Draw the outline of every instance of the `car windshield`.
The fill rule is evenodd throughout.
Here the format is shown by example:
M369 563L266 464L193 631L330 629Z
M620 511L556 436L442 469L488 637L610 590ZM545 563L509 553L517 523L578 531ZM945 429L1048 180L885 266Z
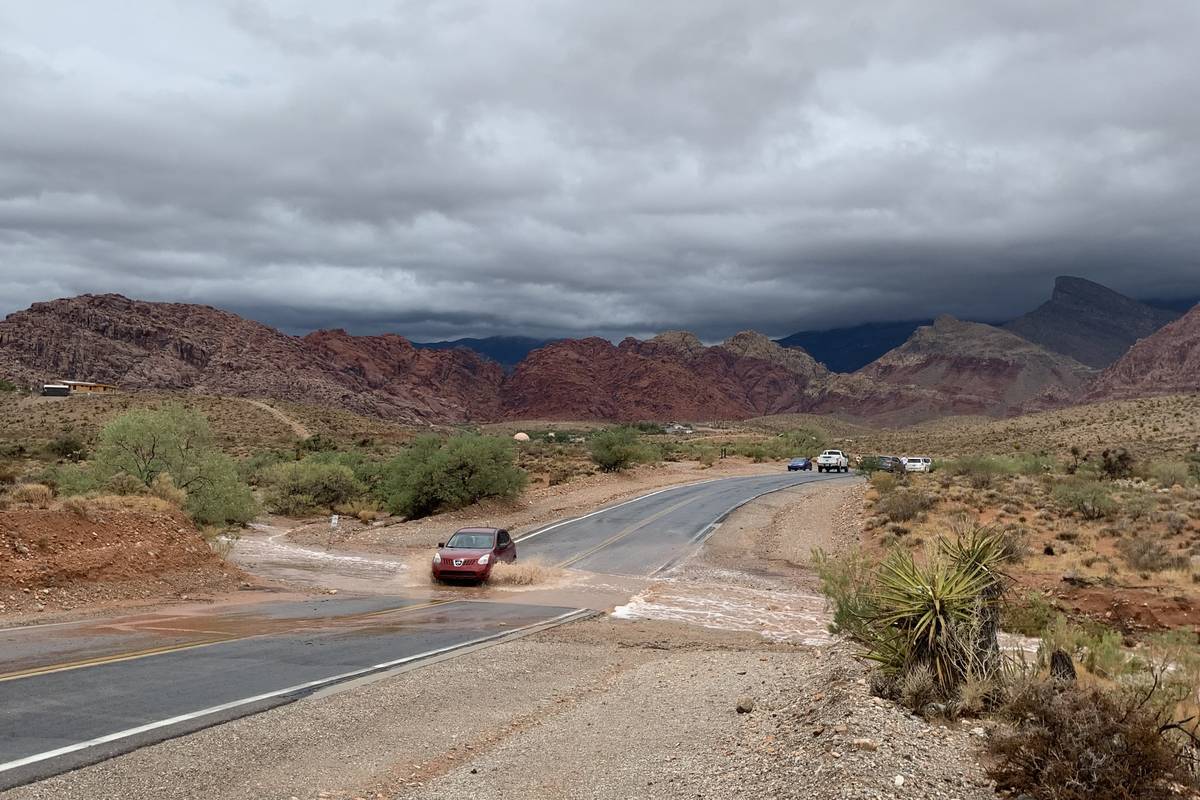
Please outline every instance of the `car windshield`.
M455 533L447 543L446 548L465 549L490 549L493 545L493 538L494 534L486 532L464 532L460 531Z

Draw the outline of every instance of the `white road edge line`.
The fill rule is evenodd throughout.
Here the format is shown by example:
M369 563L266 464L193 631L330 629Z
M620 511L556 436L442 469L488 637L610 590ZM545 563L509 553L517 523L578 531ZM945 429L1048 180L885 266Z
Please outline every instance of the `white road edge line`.
M371 666L207 708L139 726L63 747L0 764L1 773L101 745L258 702L338 682L497 639L506 637L536 626L569 621L571 617L593 613L587 609L576 609L547 620L543 620L524 626Z
M790 486L785 486L775 489L770 489L746 499L732 506L695 534L688 542L688 550L684 553L673 557L648 574L650 578L688 558L696 549L710 538L729 516L742 507L763 497L777 492L806 486L810 486L820 482L843 479L850 476L845 474L832 477L822 477L810 476L809 480Z
M612 511L627 505L667 492L719 481L747 477L763 477L756 475L748 475L746 476L731 476L724 478L714 478L666 487L662 489L624 501L615 505L602 508L580 516L564 519L514 539L514 541L519 542L533 538L563 525L581 521L596 515Z

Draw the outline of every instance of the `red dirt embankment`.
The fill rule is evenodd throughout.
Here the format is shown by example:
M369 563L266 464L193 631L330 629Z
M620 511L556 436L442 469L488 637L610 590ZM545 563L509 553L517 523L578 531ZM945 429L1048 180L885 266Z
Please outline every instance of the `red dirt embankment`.
M105 507L97 504L87 508L85 514L65 509L48 510L25 508L0 511L0 612L40 611L75 608L119 600L164 598L188 594L235 590L243 576L212 551L191 522L180 512L168 506L140 508Z

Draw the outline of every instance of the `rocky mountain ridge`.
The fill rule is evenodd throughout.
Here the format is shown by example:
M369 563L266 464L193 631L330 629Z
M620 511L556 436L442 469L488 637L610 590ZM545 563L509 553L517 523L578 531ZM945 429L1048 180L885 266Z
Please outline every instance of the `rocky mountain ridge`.
M917 329L907 341L853 374L832 373L802 349L783 346L758 333L745 330L712 347L685 331L669 331L647 340L628 338L618 344L599 338L557 340L531 352L506 375L502 366L467 349L424 349L397 335L355 336L343 330L324 330L297 337L209 306L135 301L119 295L87 295L37 304L0 321L0 376L28 384L56 378L110 381L126 387L269 398L340 407L409 424L480 422L507 419L599 420L738 419L781 413L819 413L890 424L903 424L951 414L1007 414L1075 401L1087 392L1094 370L1000 328L943 317Z

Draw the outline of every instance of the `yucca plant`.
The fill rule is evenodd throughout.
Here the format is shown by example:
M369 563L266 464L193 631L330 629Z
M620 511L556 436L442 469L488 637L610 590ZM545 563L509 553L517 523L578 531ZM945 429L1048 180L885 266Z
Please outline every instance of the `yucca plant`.
M943 540L923 563L918 563L908 551L894 551L878 566L867 614L856 636L865 645L864 657L877 663L886 676L897 680L918 666L929 668L940 692L949 697L967 674L988 666L998 653L995 621L1006 578L998 569L1005 558L1002 540L994 533L981 528L955 540Z

